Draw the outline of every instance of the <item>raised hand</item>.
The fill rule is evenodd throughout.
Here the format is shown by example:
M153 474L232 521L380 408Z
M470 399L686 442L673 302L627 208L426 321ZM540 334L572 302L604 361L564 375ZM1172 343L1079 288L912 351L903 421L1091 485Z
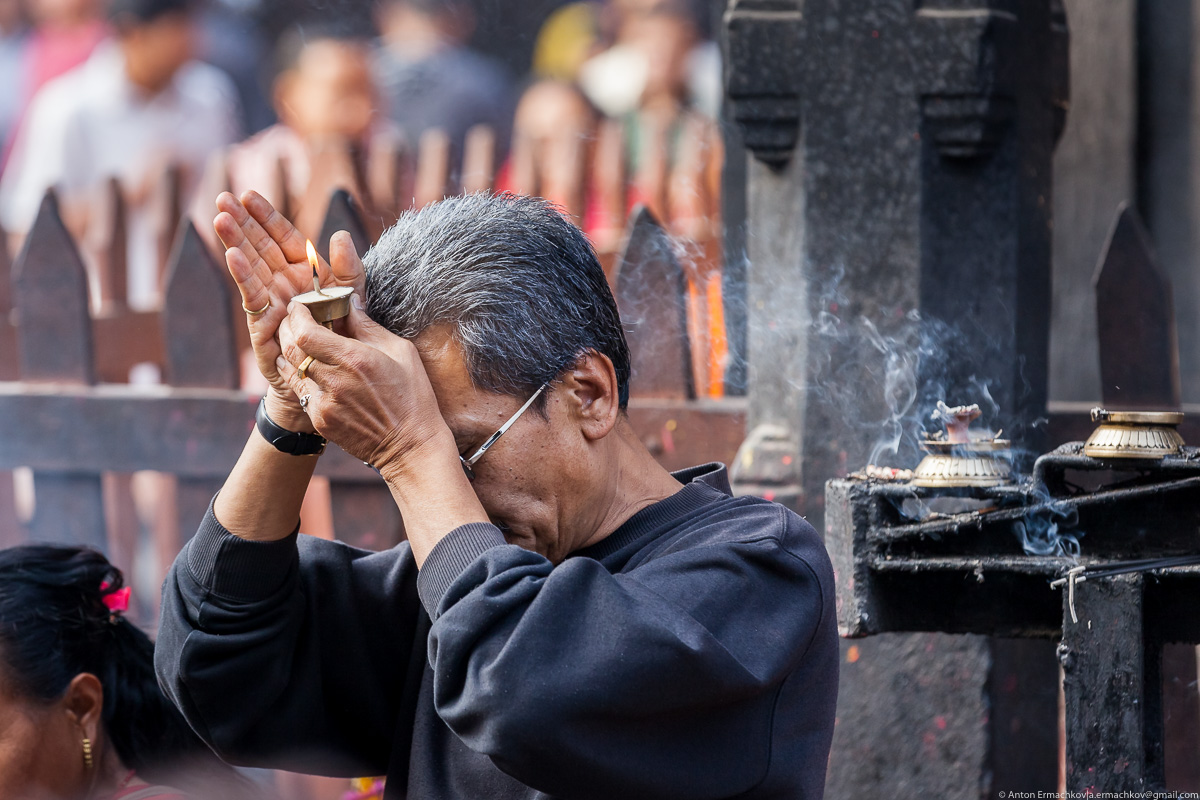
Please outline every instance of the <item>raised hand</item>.
M238 198L227 192L218 196L216 203L219 211L212 224L225 246L227 266L239 289L257 365L271 387L268 397L269 413L278 424L297 430L311 427L288 383L279 373L276 362L281 354L277 333L280 324L286 316L288 303L292 297L311 289L312 276L303 238L294 226L257 192L247 191ZM352 286L361 295L365 286L363 267L349 234L341 230L330 239L331 266L322 260L319 269L322 285Z
M305 398L305 407L317 431L347 452L379 469L401 513L414 557L419 566L441 538L456 526L489 520L462 467L453 434L439 411L438 400L417 347L372 321L358 304L354 304L345 326L345 336L340 336L316 324L306 306L294 302L287 318L278 328L282 351L278 366L295 393ZM301 378L297 368L309 355L315 359Z
M335 334L315 323L307 307L294 303L289 315L280 326L278 339L283 350L276 366L295 394L305 397L306 410L317 431L354 456L387 472L391 468L402 468L415 459L436 458L459 467L453 436L439 412L438 402L418 350L411 341L395 335L370 319L356 302L346 320L345 337ZM302 378L296 368L310 356L314 359Z

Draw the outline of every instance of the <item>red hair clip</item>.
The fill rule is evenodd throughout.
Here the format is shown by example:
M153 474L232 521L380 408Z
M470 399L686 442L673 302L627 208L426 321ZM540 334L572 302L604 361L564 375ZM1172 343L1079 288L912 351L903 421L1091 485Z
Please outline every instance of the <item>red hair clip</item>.
M106 580L99 586L102 593L102 601L107 608L114 614L128 611L131 592L131 588L127 586L121 589L105 593L105 591L112 584Z

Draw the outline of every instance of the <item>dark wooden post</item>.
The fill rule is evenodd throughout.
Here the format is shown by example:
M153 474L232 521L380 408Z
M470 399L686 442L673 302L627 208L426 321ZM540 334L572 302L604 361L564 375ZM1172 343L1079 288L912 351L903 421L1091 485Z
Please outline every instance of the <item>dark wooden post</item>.
M1139 791L1163 787L1162 753L1146 752L1147 741L1162 741L1161 675L1157 656L1149 656L1145 646L1144 603L1144 577L1138 574L1088 580L1075 586L1074 606L1078 622L1072 620L1068 592L1063 592L1064 624L1059 656L1063 668L1065 704L1068 711L1066 723L1067 757L1066 790L1080 793Z
M331 194L324 220L314 246L321 257L328 261L329 257L329 240L334 233L343 230L350 232L356 250L361 257L372 244L372 240L365 227L362 215L352 195L344 189L337 189Z
M44 197L38 215L15 265L15 301L18 323L20 376L25 381L85 385L94 384L91 321L89 314L87 277L84 264L61 219L56 194L51 189ZM35 508L30 527L33 540L84 543L104 550L106 543L105 524L100 475L96 473L40 470L34 473ZM64 418L63 425L69 427L72 420Z
M688 399L694 397L686 311L686 279L674 255L672 241L647 208L639 207L631 217L625 244L615 270L616 299L628 341L633 369L630 385L631 395L642 397Z
M127 209L123 190L119 180L115 177L108 179L102 198L100 213L95 222L101 228L98 278L101 313L110 316L117 316L127 309L128 263Z
M1123 202L1118 208L1094 276L1102 397L1105 408L1167 410L1181 408L1181 386L1174 298L1171 278L1159 267L1148 234L1134 209ZM1200 696L1197 692L1197 654L1194 645L1137 639L1147 663L1154 666L1134 693L1147 715L1142 727L1128 734L1150 737L1139 741L1164 743L1145 764L1147 778L1169 781L1174 790L1200 789ZM1086 648L1075 652L1075 659L1095 660L1097 648L1108 649L1111 637L1133 637L1138 631L1125 631L1116 619L1091 639ZM1076 711L1078 719L1067 718L1069 749L1072 727L1078 733L1089 726L1098 712L1088 705L1068 706ZM1075 628L1068 614L1064 616L1064 644L1068 628ZM1077 753L1095 752L1084 749L1076 742ZM1170 687L1169 704L1162 695ZM1092 736L1085 744L1098 744ZM1124 665L1108 664L1113 670ZM1075 788L1068 775L1068 788Z
M157 245L157 263L159 270L158 285L164 292L170 266L170 259L177 236L177 231L184 213L183 208L183 194L185 178L184 169L180 164L172 164L165 169L154 188L154 193L151 199L151 210L154 215L154 222Z
M1106 406L1124 409L1166 410L1179 408L1181 401L1178 346L1171 281L1157 266L1147 234L1134 210L1123 204L1119 209L1094 278L1098 324L1102 397Z
M230 293L224 269L215 262L191 220L181 222L168 264L162 318L168 382L174 387L234 389L241 383L231 308ZM210 501L223 483L219 479L179 476L176 482L175 517L179 547L197 529ZM190 434L197 439L206 437L211 433L198 426Z

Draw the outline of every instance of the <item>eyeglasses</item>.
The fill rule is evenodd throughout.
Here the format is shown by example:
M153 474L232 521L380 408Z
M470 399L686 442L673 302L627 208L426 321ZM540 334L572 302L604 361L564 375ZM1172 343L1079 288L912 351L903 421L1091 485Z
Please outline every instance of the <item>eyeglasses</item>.
M536 400L549 384L545 383L493 434L470 456L465 458L460 455L460 462L469 480L473 482L475 478L473 467L496 442L522 415Z

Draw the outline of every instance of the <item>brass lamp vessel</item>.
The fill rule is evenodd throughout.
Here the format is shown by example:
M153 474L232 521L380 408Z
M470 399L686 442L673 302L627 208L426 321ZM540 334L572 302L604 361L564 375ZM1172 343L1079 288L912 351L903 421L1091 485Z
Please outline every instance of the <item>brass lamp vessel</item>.
M951 407L939 401L937 410L933 414L933 419L941 419L946 429L923 440L920 445L927 453L914 472L912 485L927 488L979 488L1003 485L1011 482L1010 441L998 438L990 432L972 430L969 426L981 413L978 405Z
M1176 429L1185 416L1180 412L1130 411L1109 411L1102 408L1094 408L1091 413L1092 419L1100 424L1084 444L1084 455L1099 459L1129 459L1158 460L1170 455L1178 455L1185 442Z

